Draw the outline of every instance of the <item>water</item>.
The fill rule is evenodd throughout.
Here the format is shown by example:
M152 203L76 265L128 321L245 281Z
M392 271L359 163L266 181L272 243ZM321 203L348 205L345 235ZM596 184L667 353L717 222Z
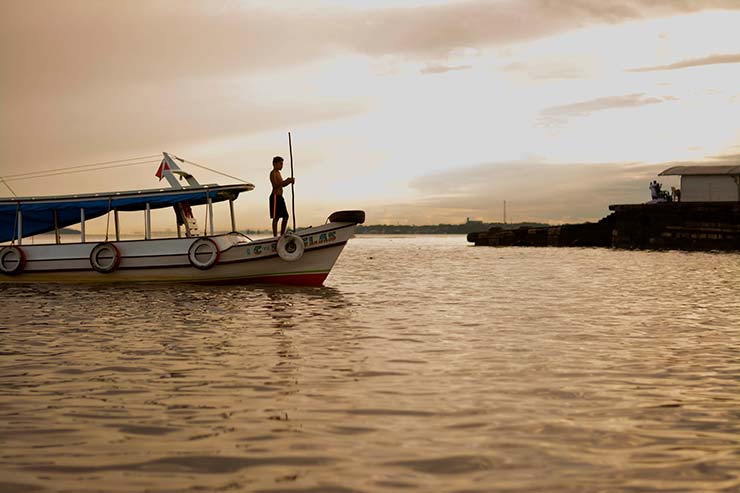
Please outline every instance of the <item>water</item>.
M614 251L603 249L470 248L463 237L360 237L350 242L323 288L156 286L102 287L0 287L0 483L0 491L149 492L216 491L283 492L694 492L740 492L740 254Z

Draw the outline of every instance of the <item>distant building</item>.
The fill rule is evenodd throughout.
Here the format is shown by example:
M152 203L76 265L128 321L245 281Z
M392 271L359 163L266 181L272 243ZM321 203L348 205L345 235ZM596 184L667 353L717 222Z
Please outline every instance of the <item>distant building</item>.
M680 188L682 202L717 202L740 201L740 166L726 165L712 165L708 166L674 166L660 173L660 176L681 176Z
M466 219L466 223L464 224L471 225L482 225L483 223L483 221L479 220L471 220L468 216Z

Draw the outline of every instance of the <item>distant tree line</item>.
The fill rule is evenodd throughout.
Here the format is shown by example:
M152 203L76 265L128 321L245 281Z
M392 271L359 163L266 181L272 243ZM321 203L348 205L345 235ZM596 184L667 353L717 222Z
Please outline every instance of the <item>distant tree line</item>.
M463 234L486 231L492 227L497 227L505 229L516 229L522 227L532 228L549 226L548 224L531 222L513 223L488 223L472 221L462 224L415 225L358 225L356 233L361 234Z

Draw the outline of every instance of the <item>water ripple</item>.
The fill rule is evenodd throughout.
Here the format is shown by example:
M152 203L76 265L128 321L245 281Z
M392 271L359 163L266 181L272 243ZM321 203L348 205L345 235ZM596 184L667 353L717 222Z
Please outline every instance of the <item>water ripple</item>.
M471 248L462 237L445 237L365 237L351 241L323 289L258 286L0 286L4 302L0 326L0 491L233 491L350 493L403 491L468 492L740 492L740 261L736 254L613 251L603 249Z

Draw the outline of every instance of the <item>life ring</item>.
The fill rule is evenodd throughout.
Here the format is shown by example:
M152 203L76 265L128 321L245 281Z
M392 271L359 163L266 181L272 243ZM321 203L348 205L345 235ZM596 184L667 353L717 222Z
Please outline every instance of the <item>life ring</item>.
M290 261L294 261L300 259L304 253L305 245L301 237L294 234L288 234L281 236L277 243L277 250L278 254L283 260Z
M220 251L216 243L212 240L208 238L199 238L192 243L188 252L188 257L191 264L198 269L205 270L209 269L218 262L220 255Z
M7 275L15 275L19 274L24 270L26 262L26 257L24 251L19 247L12 245L0 249L0 272Z
M90 262L93 269L98 272L103 273L110 273L118 269L120 263L121 257L119 250L114 244L107 242L96 244L92 250L90 256Z

